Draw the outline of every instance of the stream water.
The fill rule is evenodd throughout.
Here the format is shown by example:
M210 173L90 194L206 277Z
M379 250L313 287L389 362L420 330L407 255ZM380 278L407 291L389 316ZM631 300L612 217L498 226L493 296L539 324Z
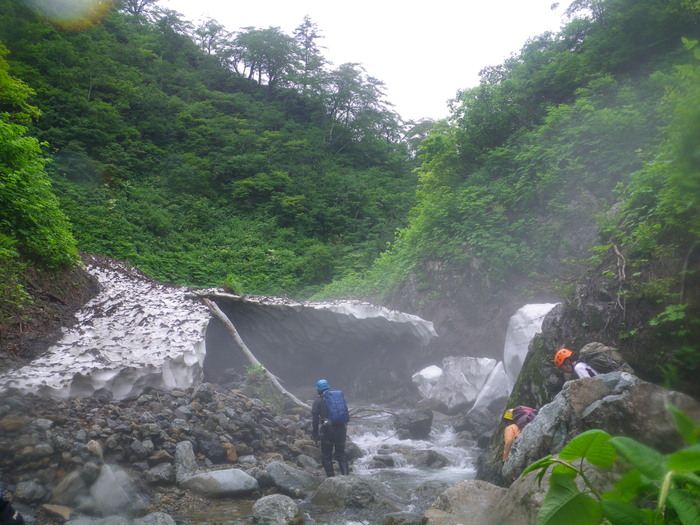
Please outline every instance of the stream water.
M456 436L447 421L434 421L430 440L401 440L396 437L390 416L379 412L372 416L353 419L348 427L348 439L360 448L364 455L351 463L351 475L380 483L389 495L392 502L402 509L396 516L404 514L419 515L425 512L435 498L448 487L458 482L475 476L476 446L468 443L463 446L456 445ZM216 501L205 508L173 516L180 525L212 523L233 525L252 524L252 506L255 500L237 499ZM314 504L308 499L296 501L308 524L327 525L354 525L379 523L387 517L386 510L324 508ZM422 451L430 451L431 457L438 458L439 467L416 466L413 460Z

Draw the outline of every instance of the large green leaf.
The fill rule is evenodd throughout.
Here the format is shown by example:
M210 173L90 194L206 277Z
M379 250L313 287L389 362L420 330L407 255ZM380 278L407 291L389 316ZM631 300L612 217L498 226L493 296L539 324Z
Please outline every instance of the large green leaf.
M681 521L683 525L698 525L700 522L700 493L681 490L671 490L668 496L668 500Z
M645 476L654 480L660 481L666 473L665 458L662 454L630 438L622 437L614 437L609 441L615 448L622 455L636 468Z
M581 493L573 480L569 477L558 474L552 474L550 481L550 488L537 517L537 525L592 525L598 523L602 513L598 502L586 494Z
M667 403L667 407L670 411L673 417L675 425L677 429L685 441L689 444L696 444L699 440L697 433L698 427L689 416L670 403Z
M668 466L671 470L678 471L696 471L700 470L700 444L696 444L685 448L673 454L668 457Z
M645 524L645 515L641 510L630 503L616 500L605 500L600 503L605 517L609 520L612 525L641 525Z
M648 478L644 477L639 470L634 469L627 472L615 483L616 493L619 494L619 497L627 500L631 500L641 493L650 490L654 490L654 487L652 483L648 481Z
M594 429L583 433L575 437L559 454L560 458L568 460L575 460L580 458L584 458L594 465L603 468L610 467L614 462L616 458L616 454L615 450L609 443L611 436L605 431Z

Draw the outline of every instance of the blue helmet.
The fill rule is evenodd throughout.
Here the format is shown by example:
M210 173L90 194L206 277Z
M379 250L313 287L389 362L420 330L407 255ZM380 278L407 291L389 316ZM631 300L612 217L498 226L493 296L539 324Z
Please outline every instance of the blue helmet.
M320 393L331 388L327 380L323 379L322 379L316 382L317 391Z

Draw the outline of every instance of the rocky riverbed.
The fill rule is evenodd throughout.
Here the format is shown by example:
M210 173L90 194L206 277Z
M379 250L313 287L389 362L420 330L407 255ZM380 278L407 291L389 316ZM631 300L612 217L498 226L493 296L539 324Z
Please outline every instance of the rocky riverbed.
M307 413L297 408L280 411L274 407L281 399L259 400L269 394L260 382L239 378L227 385L201 384L195 387L167 392L151 390L137 397L116 402L104 396L58 400L8 391L0 401L0 481L30 524L54 523L82 516L102 519L116 500L108 494L128 485L127 496L120 495L122 508L113 513L133 518L155 512L176 516L204 508L212 501L207 490L187 490L177 483L195 473L234 470L251 478L249 488L235 495L253 499L281 491L265 468L274 462L297 470L302 462L316 486L322 480L316 458L317 448L309 438ZM96 486L107 470L112 474L124 471L125 477L118 487L107 485L106 496ZM186 444L190 445L191 455L180 452ZM299 487L298 496L305 490Z

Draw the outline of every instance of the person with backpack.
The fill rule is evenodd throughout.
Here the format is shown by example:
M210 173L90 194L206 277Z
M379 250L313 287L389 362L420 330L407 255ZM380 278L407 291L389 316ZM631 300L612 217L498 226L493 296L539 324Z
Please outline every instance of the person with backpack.
M593 377L599 374L598 372L586 362L577 360L571 350L565 348L561 348L556 353L554 357L554 363L559 369L566 373L575 373L578 378Z
M312 417L312 435L316 443L320 440L322 457L322 464L328 477L334 477L333 456L337 462L341 475L349 475L348 461L345 451L346 438L349 415L343 392L339 390L332 390L327 380L323 379L316 382L318 397L314 402L311 409Z
M508 423L504 430L504 439L503 462L507 460L514 441L524 428L528 424L537 416L537 410L526 406L518 406L505 411L503 418Z

